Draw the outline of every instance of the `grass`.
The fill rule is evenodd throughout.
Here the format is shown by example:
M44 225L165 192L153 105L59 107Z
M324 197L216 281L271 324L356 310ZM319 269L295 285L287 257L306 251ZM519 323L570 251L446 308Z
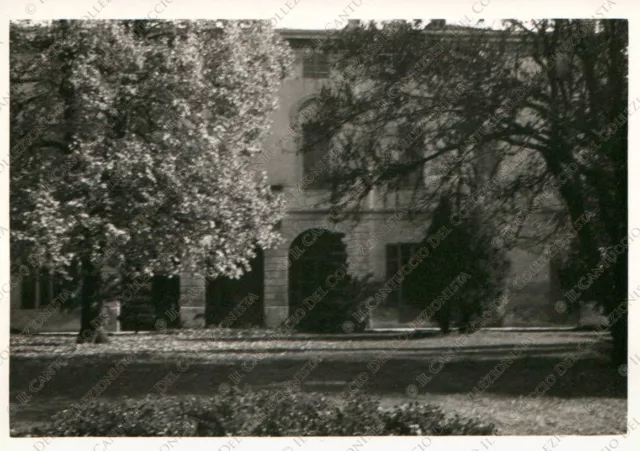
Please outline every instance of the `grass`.
M452 346L464 337L456 335L423 335L404 341L396 334L363 334L356 336L327 336L297 335L275 339L259 333L187 331L178 333L112 336L108 345L75 345L73 336L11 336L10 396L17 409L10 419L12 428L48 421L52 414L79 400L97 384L119 359L131 355L131 364L100 394L101 399L143 398L147 393L159 393L153 385L172 373L166 396L209 395L233 383L232 375L237 371L240 385L275 388L292 379L313 358L322 360L304 379L302 389L336 395L356 385L390 405L412 400L437 404L449 413L495 421L503 434L610 434L623 432L626 424L627 387L625 374L607 363L608 339L590 332L516 332L482 331L470 336L465 344L452 353ZM532 343L522 350L499 378L471 402L467 394L521 343ZM599 339L562 377L555 373L554 366L570 355L576 355L581 343L591 342ZM46 367L57 358L66 363L33 394L29 384L46 373ZM523 408L522 399L537 389L549 374L555 374L557 380ZM22 391L32 396L26 404L20 406L17 397ZM429 384L420 384L422 373L433 376ZM360 383L363 373L367 374L366 383Z

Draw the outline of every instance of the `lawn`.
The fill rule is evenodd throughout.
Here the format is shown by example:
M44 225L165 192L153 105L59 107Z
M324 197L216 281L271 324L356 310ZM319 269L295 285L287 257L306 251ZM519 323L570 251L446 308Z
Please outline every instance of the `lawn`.
M127 363L100 391L100 399L108 401L145 397L147 393L161 393L167 396L212 395L236 384L256 388L275 388L296 377L307 364L307 372L302 379L301 389L336 396L355 386L380 399L383 407L410 401L434 403L449 413L495 422L502 434L616 434L625 431L627 404L626 376L622 368L611 367L607 362L608 337L587 332L520 332L484 331L468 336L423 333L404 341L398 334L385 333L333 336L294 335L286 337L269 337L262 333L212 332L203 330L163 334L115 335L107 345L76 345L73 336L55 335L11 336L10 392L13 409L10 428L18 430L35 423L49 421L52 415L91 392L117 362L125 358ZM470 400L468 393L479 387L478 383L500 363L505 372ZM553 368L569 355L580 357L562 376ZM537 389L539 393L526 402L522 400ZM586 343L595 343L585 352L580 352ZM309 370L308 361L320 362ZM426 384L424 375L432 376Z

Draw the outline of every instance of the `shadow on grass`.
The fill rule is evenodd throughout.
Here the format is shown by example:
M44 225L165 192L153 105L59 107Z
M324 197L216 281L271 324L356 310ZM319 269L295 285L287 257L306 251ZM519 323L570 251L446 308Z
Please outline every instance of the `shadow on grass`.
M306 378L305 382L324 391L340 390L364 371L369 375L368 390L381 393L404 393L407 385L414 384L422 373L432 377L432 381L422 388L420 392L445 393L465 393L470 391L501 362L505 364L508 353L514 348L497 346L476 346L471 350L472 356L465 353L449 361L445 353L450 347L428 349L429 355L423 355L418 349L408 357L407 351L395 356L385 348L392 358L378 364L367 364L381 354L371 353L374 357L358 361L323 360ZM229 376L236 370L242 377L240 384L249 384L256 387L291 380L308 360L298 358L274 357L269 353L260 352L263 356L259 361L243 366L243 361L200 363L191 363L185 355L177 354L175 359L162 362L143 361L138 356L107 388L105 395L118 397L144 394L153 390L154 384L171 372L180 377L169 388L169 392L211 395L217 393L219 383L233 383ZM563 360L562 356L548 356L543 353L558 350L571 354L576 346L534 345L506 367L506 371L485 392L515 396L529 394L552 373L557 380L545 393L554 396L565 397L598 396L626 397L626 378L618 374L618 369L609 365L606 358L592 355L579 360L561 376L554 367ZM101 380L124 354L106 357L73 357L48 380L44 382L34 398L61 396L79 399ZM23 391L30 393L29 384L40 377L50 363L50 359L12 357L10 368L10 390L12 398ZM618 387L614 391L610 390L613 383Z
M289 354L312 355L320 353L328 357L335 356L353 355L354 359L360 361L374 358L378 355L393 354L397 357L410 355L414 359L435 359L455 353L456 356L480 360L506 358L512 351L520 357L555 356L575 354L580 343L590 343L585 339L572 342L556 343L541 343L530 345L526 348L518 350L517 343L496 343L460 346L454 343L436 346L430 345L426 341L424 347L402 347L402 341L394 342L385 346L367 346L357 347L358 343L366 340L358 340L353 344L347 347L334 347L325 344L301 347L299 343L285 344L280 344L276 347L256 347L210 348L202 350L194 350L201 356L214 358L221 356L255 354L277 356L285 352ZM146 358L157 357L167 358L173 355L177 361L184 356L180 353L168 347L163 349L155 349L147 351L143 349L136 352L136 358L141 360ZM592 349L605 355L608 351L609 346L605 340L594 345ZM31 360L22 356L21 353L34 353L32 349L18 349L12 351L12 358ZM60 346L44 342L32 342L29 347L46 346ZM91 360L102 358L95 355L77 357ZM55 356L43 355L39 359L45 360ZM185 339L184 341L194 341L203 342L203 339ZM112 359L119 354L111 354ZM183 351L183 355L189 355L188 352ZM399 346L393 347L396 342ZM525 346L525 341L520 343ZM281 361L282 356L277 359Z
M368 383L361 388L374 395L406 396L407 387L411 384L418 386L420 394L466 394L478 386L478 382L504 360L505 352L501 358L451 360L447 364L437 357L395 357L377 366L362 362L326 360L310 371L302 386L303 390L336 395L347 390L347 385L364 372L368 375ZM250 366L237 362L189 363L178 355L174 361L158 362L135 360L114 380L110 382L100 399L115 401L131 398L142 398L149 393L159 393L154 385L171 373L174 380L165 391L167 395L196 395L211 396L217 394L221 383L233 384L230 376L235 372L241 376L240 386L250 385L253 389L273 388L293 379L307 361L296 358L273 358L269 356ZM579 360L561 376L554 367L563 359L546 356L524 357L513 361L499 378L483 392L517 398L531 394L553 374L556 379L544 390L544 395L565 398L594 397L627 398L627 379L623 376L603 358L591 356ZM93 390L123 355L89 359L73 358L45 382L41 379L50 359L12 359L10 367L10 398L13 403L21 392L30 393L32 397L27 405L20 408L16 414L11 416L12 421L27 422L49 421L54 413L80 400ZM433 379L422 387L418 382L421 374L429 375ZM28 388L34 381L39 390L35 393Z

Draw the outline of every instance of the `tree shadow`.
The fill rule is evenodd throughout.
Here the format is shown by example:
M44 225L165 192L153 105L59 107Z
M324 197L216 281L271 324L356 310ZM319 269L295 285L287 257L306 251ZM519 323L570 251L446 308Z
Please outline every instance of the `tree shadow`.
M370 393L404 395L409 385L417 385L421 393L466 394L477 388L481 392L516 397L529 395L537 389L545 395L564 398L585 397L627 398L627 379L611 366L604 355L592 354L584 356L568 368L558 367L566 355L575 355L575 347L560 345L542 344L519 354L513 348L501 345L479 346L461 356L448 357L445 352L449 347L432 348L427 356L418 351L405 350L400 354L372 352L357 361L331 358L331 353L321 353L327 357L304 378L302 389L329 393L343 391L363 373L367 374L367 382L362 388ZM107 388L103 396L114 399L141 396L156 391L155 384L171 373L177 377L167 389L168 394L192 394L215 395L222 383L233 385L235 378L241 386L248 385L257 388L290 381L317 352L284 357L272 357L270 352L255 360L250 356L234 361L192 362L183 353L175 353L175 358L165 357L164 361L143 360L138 355ZM32 402L58 396L79 400L95 386L124 355L73 358L52 377L34 394ZM10 367L10 391L12 401L20 392L30 392L29 384L41 376L51 359L13 358ZM483 390L479 382L493 372L500 377ZM556 357L544 354L561 350L563 354ZM507 356L513 351L517 358L511 361ZM215 354L224 354L230 351L218 350ZM423 385L427 375L431 380ZM236 371L238 376L231 377Z

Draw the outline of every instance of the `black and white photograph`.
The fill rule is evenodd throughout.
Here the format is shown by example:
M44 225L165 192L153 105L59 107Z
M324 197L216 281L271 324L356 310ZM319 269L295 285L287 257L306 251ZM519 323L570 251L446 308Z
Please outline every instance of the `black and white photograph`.
M457 14L441 19L435 2L405 10L386 1L384 18L366 13L367 0L321 2L287 0L216 17L213 1L205 14L175 0L136 1L136 12L113 0L78 2L73 15L53 8L54 0L29 0L7 15L2 47L9 65L0 108L9 125L0 167L8 189L3 201L1 299L9 329L0 359L8 390L8 442L37 451L83 436L82 449L107 450L121 437L146 437L133 443L159 450L191 449L187 438L217 438L213 450L249 449L246 437L282 437L272 450L301 451L319 438L342 438L338 450L368 449L379 437L414 437L396 448L426 451L442 436L475 437L460 449L489 451L501 436L520 436L536 450L569 449L570 436L611 436L581 446L597 450L631 449L640 418L628 413L630 375L639 373L640 349L630 347L629 319L640 285L630 280L629 249L640 234L629 217L629 122L640 106L640 99L629 88L629 33L634 21L612 1L583 2L579 16L563 18L553 10L512 20L489 0L455 1Z

